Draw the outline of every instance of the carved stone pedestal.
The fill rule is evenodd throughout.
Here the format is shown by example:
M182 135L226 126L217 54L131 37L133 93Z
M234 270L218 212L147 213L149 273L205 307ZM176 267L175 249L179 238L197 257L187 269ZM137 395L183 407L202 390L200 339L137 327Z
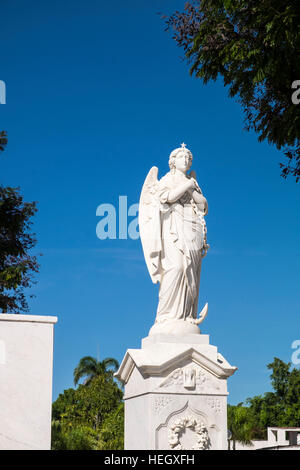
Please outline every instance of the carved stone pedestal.
M201 334L191 334L183 336L161 335L150 335L142 341L142 349L128 349L119 370L115 375L125 383L125 449L175 450L227 449L227 378L235 372L236 368L231 366L217 350L217 347L209 344L209 336Z

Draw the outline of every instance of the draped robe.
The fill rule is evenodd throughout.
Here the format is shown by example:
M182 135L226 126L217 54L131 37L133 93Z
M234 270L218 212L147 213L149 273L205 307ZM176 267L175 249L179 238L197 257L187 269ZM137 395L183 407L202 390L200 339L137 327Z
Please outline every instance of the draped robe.
M181 179L169 172L158 183L158 204L152 227L154 233L152 249L150 255L152 262L152 270L151 275L153 280L160 283L159 294L159 301L156 318L156 322L164 322L170 320L177 320L189 318L197 319L197 312L201 264L206 242L206 228L203 213L199 211L190 194L186 192L183 196L173 203L168 202L170 192L183 182L183 174Z

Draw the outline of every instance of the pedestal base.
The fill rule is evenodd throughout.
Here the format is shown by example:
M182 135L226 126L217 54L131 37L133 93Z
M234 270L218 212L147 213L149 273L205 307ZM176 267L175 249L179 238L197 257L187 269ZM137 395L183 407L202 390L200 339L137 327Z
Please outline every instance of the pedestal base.
M200 334L188 334L181 336L162 334L157 335L153 334L142 340L142 349L136 350L128 350L116 376L125 383L125 449L170 450L176 450L227 449L227 378L235 372L236 368L231 366L217 350L215 346L209 344L209 336Z
M167 322L160 322L162 323L157 322L153 325L149 332L149 336L157 335L160 334L169 335L182 336L187 334L191 334L196 335L200 334L200 328L195 324L187 321L181 320L171 320Z

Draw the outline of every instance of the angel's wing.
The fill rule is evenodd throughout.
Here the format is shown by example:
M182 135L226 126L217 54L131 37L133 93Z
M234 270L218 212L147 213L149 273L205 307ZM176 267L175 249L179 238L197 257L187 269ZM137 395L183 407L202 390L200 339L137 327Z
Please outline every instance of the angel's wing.
M163 380L159 386L160 387L166 387L170 386L174 384L182 384L183 382L183 372L181 368L177 368Z
M155 283L160 280L158 270L159 254L161 247L159 220L159 201L157 191L158 193L158 168L154 166L150 170L145 180L141 193L139 205L139 229L144 255L148 270L152 280Z
M154 201L155 196L157 192L158 180L157 178L158 174L158 168L154 166L150 169L150 170L144 182L141 193L140 200L140 204L147 205L152 205Z

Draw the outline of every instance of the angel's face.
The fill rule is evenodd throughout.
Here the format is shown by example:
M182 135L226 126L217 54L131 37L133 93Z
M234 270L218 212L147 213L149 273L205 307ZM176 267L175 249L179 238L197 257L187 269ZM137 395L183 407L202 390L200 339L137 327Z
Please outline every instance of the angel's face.
M177 154L174 164L176 169L184 173L190 168L191 164L190 157L189 159L189 154L186 152L182 151Z

